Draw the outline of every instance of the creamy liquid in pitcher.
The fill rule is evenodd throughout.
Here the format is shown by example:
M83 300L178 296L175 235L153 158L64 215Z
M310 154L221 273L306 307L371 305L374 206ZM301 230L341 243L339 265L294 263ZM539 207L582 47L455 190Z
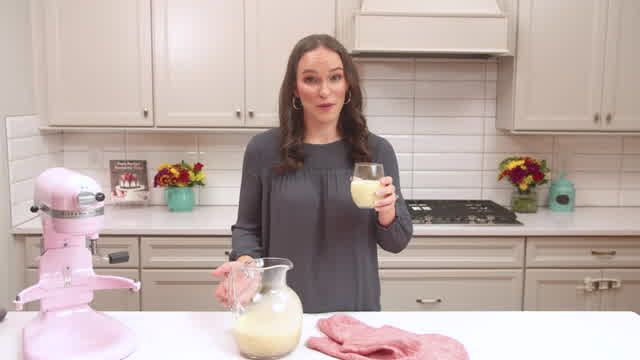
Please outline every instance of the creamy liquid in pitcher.
M291 289L287 289L284 296L287 300L283 301L283 292L273 296L267 293L263 295L259 302L253 304L247 308L247 312L240 316L234 324L233 335L240 352L252 358L271 358L284 355L295 349L300 339L302 320L302 305Z
M360 208L373 208L376 201L383 198L374 194L375 192L383 187L378 180L353 180L351 183L351 192L352 198L355 204Z

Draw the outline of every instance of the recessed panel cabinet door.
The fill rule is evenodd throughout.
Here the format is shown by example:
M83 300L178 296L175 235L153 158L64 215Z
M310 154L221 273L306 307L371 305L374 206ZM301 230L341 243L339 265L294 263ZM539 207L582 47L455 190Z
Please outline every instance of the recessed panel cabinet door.
M607 1L597 0L521 0L519 4L518 31L517 76L518 97L516 101L516 128L524 130L599 130L602 125L601 103L603 80L603 68L607 11Z
M153 0L154 70L154 94L156 110L156 125L176 127L209 127L242 126L244 122L244 28L243 1L237 0Z
M287 63L288 57L297 41L310 34L321 33L335 35L335 0L310 1L290 0L267 1L259 0L245 0L246 16L246 107L247 113L246 126L259 127L278 126L278 104L279 92Z
M94 301L90 304L93 309L103 311L140 311L140 293L144 287L143 284L140 292L135 292L125 289L98 290L94 292ZM139 269L94 269L95 273L99 275L104 275L119 276L135 280L140 280ZM25 278L26 286L30 286L38 282L38 269L25 269ZM33 302L25 306L25 310L31 311L35 311L39 309L39 302Z
M638 101L640 94L640 52L640 1L636 0L610 0L607 42L605 80L605 90L603 111L605 130L640 130L640 101Z
M603 295L603 309L610 311L633 311L640 314L640 269L604 269L604 279L620 280L620 287L601 291Z
M526 273L524 307L524 311L537 310L550 311L554 310L573 311L595 311L601 309L602 298L602 291L588 291L583 288L585 284L584 282L586 278L596 279L602 277L602 271L593 269L527 269Z
M142 285L143 289L142 310L149 311L226 311L225 307L218 302L214 295L215 289L219 282L211 273L212 269L174 269L168 270L155 269L151 270L142 270Z
M105 0L97 1L75 0L46 0L44 4L44 49L47 72L47 87L49 123L53 125L112 126L149 126L153 124L150 0Z

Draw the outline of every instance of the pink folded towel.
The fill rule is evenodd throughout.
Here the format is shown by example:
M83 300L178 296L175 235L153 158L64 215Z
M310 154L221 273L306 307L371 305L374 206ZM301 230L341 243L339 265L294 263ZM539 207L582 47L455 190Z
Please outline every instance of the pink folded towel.
M454 339L443 335L435 334L415 334L401 329L386 325L379 328L373 328L348 315L338 314L325 319L319 319L317 326L328 337L310 337L305 346L342 360L469 360L468 355L463 345Z

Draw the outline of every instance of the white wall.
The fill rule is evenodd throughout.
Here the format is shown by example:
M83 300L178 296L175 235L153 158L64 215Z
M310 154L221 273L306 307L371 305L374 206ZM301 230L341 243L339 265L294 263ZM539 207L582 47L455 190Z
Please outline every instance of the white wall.
M0 4L0 49L4 49L0 58L0 174L8 174L8 160L7 139L5 131L6 127L5 121L7 116L12 115L33 114L34 110L34 100L32 84L31 55L31 36L29 16L29 2L22 0L2 0ZM15 295L15 289L14 277L9 275L14 267L13 244L13 238L10 231L10 219L11 213L8 204L10 191L8 176L0 176L0 193L5 201L0 207L0 306L8 306L9 302Z

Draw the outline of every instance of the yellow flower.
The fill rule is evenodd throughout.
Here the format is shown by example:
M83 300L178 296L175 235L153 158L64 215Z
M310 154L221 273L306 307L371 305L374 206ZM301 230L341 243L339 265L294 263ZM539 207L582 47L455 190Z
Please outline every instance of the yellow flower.
M524 165L524 160L514 160L507 165L507 169L510 170L518 166L520 166Z
M166 168L169 168L170 166L170 164L166 163L162 163L158 168L157 170L160 171Z
M196 174L194 178L194 181L203 181L205 180L205 176L204 172L199 172L201 173Z
M534 182L533 177L532 175L529 175L525 177L524 182L528 185L532 184Z
M521 191L526 191L528 187L528 184L524 182L522 183L520 183L519 186L518 186Z
M178 177L180 173L179 172L179 171L174 168L171 168L169 169L172 174L177 177Z

